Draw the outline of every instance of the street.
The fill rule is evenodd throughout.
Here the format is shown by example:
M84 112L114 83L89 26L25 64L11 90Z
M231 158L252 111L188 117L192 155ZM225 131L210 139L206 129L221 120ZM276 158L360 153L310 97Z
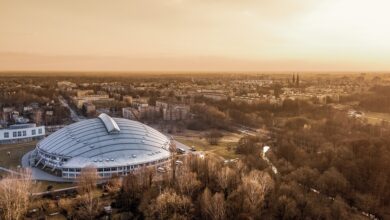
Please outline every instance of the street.
M58 98L61 104L65 107L69 109L71 115L71 119L75 122L77 122L85 119L85 117L81 116L78 115L69 105L65 99L61 96L58 97Z

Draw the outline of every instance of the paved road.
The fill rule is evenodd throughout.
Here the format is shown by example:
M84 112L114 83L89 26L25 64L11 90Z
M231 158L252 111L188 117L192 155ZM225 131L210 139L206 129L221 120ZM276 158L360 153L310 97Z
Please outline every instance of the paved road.
M274 174L278 174L278 170L277 169L269 159L266 155L267 151L271 148L269 146L265 146L263 147L263 151L261 155L261 156L268 164L271 168L274 173Z
M174 139L174 143L175 143L177 148L181 148L185 150L187 152L191 152L191 147L188 146L182 143L175 140Z
M381 122L382 121L386 122L390 122L390 121L383 118L376 117L370 116L361 116L364 118L373 119Z
M58 97L60 98L58 98L61 104L65 107L69 109L71 115L71 119L76 122L80 121L85 119L85 117L81 116L78 115L69 105L65 99L61 96Z
M21 175L19 173L13 170L8 169L3 167L0 167L0 171L1 171L7 172L12 174Z

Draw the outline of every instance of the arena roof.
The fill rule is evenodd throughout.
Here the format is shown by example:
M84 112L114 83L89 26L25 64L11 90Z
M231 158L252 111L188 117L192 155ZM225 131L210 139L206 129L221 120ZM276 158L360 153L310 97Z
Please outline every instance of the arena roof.
M106 114L102 114L97 118L84 120L65 127L59 130L37 144L37 149L51 156L62 158L69 158L67 162L63 164L63 167L83 167L87 164L92 164L98 167L115 166L126 164L137 164L162 158L169 157L169 140L166 136L154 129L146 125L139 122L121 118L112 118Z

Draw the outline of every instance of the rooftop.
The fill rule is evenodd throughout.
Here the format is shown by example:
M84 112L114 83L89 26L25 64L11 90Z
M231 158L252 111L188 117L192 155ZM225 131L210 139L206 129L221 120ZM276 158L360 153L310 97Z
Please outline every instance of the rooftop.
M109 134L114 133L119 133L120 131L120 129L118 125L113 118L112 118L108 115L104 113L103 113L98 116L98 117L103 123L106 129Z

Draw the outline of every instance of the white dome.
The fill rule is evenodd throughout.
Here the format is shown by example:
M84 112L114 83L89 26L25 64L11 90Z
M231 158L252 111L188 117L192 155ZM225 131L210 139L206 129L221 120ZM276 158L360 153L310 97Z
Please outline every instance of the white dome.
M65 127L52 134L37 144L36 149L39 155L45 158L46 162L48 162L48 166L53 167L53 163L58 168L62 167L81 168L89 165L93 165L97 167L104 167L123 166L135 164L142 164L170 157L169 147L170 141L166 136L154 129L146 125L139 122L121 118L112 118L108 115L102 114L98 118L90 119L75 123Z

